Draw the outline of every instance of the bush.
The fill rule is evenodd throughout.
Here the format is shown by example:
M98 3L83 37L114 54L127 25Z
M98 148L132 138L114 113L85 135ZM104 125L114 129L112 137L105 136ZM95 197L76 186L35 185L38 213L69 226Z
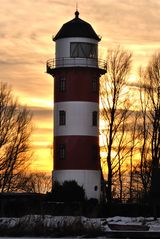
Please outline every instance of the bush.
M66 181L61 185L57 182L56 181L53 187L52 192L53 199L54 201L67 202L80 201L84 201L85 197L85 192L82 186L79 186L76 181L72 180L74 181Z

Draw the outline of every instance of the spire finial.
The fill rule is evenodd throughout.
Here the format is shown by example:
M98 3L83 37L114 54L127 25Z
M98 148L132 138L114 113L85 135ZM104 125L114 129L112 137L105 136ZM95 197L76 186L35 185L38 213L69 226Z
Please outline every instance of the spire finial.
M79 17L78 4L78 0L76 3L76 7L75 18L78 18Z

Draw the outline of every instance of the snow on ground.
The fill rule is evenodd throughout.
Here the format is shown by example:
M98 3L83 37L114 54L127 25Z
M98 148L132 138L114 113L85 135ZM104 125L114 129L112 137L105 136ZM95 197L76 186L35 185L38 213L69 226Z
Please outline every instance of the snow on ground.
M20 218L8 218L6 217L0 218L0 226L4 225L10 228L14 227L20 223L25 223L29 226L28 227L31 225L35 225L38 222L43 222L43 225L47 227L52 227L56 228L65 226L69 226L76 222L79 222L83 224L86 228L95 227L101 227L102 223L100 218L88 218L80 216L75 217L73 216L60 216L42 215L27 215Z
M109 223L123 225L145 225L149 227L149 231L160 231L160 218L157 218L155 221L153 217L147 217L149 218L141 217L126 217L114 216L116 217L107 218L107 222Z
M4 225L8 227L9 228L13 228L21 222L27 222L28 228L30 225L34 225L37 221L42 220L44 225L48 227L52 227L56 228L57 227L61 227L69 225L72 225L76 220L81 222L86 228L95 227L101 227L106 231L111 231L111 230L108 226L108 224L131 225L144 225L149 226L149 231L155 231L160 232L160 218L158 218L155 221L153 217L146 218L142 217L124 217L118 216L106 218L90 218L82 217L64 216L38 215L28 215L20 218L9 218L3 217L5 218L0 218L0 226Z

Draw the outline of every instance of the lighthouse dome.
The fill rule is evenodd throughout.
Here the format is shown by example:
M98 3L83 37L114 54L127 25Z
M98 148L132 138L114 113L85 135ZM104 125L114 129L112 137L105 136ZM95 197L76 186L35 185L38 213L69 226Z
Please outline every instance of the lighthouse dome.
M68 22L64 24L56 35L53 39L55 42L58 39L64 38L77 37L81 37L94 39L98 41L100 41L100 38L96 33L90 24L86 22L79 18L79 13L77 10L75 13L75 18Z

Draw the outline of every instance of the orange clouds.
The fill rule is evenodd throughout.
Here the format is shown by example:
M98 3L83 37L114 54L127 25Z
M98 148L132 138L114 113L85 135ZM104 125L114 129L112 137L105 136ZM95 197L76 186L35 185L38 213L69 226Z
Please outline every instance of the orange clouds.
M35 115L33 119L36 126L36 130L32 138L34 147L36 152L36 168L45 168L52 171L52 156L49 152L48 145L52 145L52 115L51 111L53 102L53 80L51 76L47 75L45 65L47 60L54 57L54 44L52 41L52 35L55 35L62 25L64 23L74 18L75 4L74 0L67 2L64 0L41 0L37 1L31 0L1 0L0 17L0 39L1 37L0 52L1 57L0 64L1 80L10 84L19 98L20 102L36 108L32 109ZM101 57L105 57L108 48L116 44L120 44L134 53L134 63L135 69L141 64L146 64L150 56L156 49L160 48L160 0L152 0L148 1L144 0L91 0L80 0L79 5L80 17L91 24L97 33L102 36L102 42L100 42L100 53ZM50 113L46 113L49 107ZM38 112L38 107L41 111Z

